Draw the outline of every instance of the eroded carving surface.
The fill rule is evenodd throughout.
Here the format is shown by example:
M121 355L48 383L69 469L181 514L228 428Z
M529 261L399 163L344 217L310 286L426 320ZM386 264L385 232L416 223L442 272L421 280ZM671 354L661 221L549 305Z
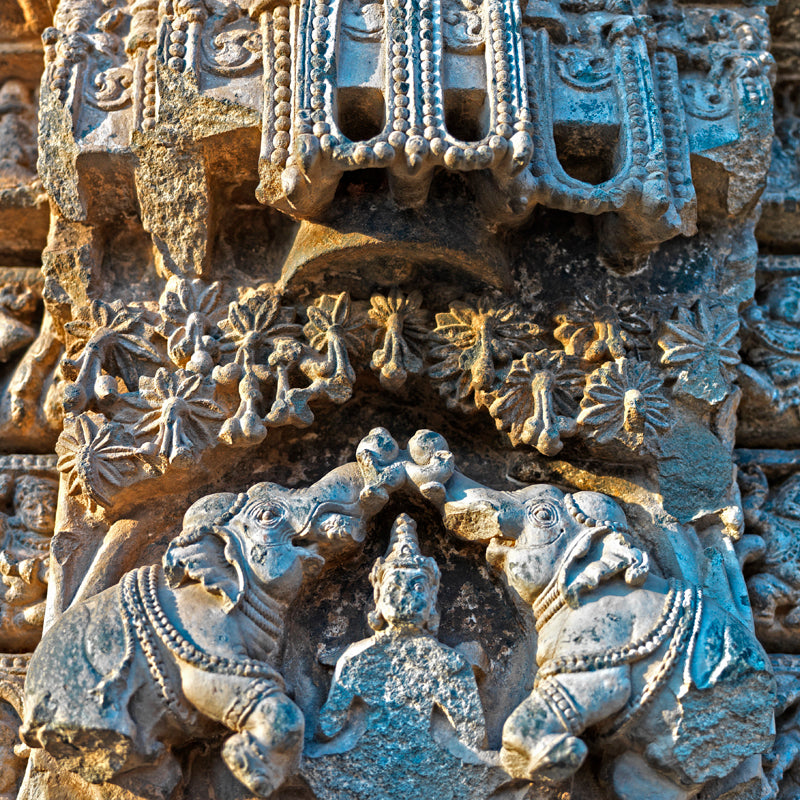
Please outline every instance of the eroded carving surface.
M797 160L800 33L796 0L691 4L668 0L221 0L0 0L0 795L9 800L320 800L420 796L506 800L791 800L798 792L799 525L800 251Z

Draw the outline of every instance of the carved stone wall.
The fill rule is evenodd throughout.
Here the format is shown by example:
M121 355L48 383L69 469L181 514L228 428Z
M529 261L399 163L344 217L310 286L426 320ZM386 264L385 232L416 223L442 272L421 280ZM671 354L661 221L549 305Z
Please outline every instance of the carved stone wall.
M16 800L366 800L420 796L482 800L791 800L800 790L800 25L793 1L690 4L673 0L246 0L0 0L0 796Z

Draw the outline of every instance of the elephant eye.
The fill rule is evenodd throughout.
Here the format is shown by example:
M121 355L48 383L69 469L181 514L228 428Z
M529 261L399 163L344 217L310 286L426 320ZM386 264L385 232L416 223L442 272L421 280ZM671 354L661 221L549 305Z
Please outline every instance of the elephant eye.
M543 502L529 508L528 515L535 524L541 527L549 527L556 524L559 520L559 515L557 507L553 504L548 502Z
M271 503L258 508L255 515L259 522L267 526L272 526L276 524L283 518L285 511L283 507L275 503Z

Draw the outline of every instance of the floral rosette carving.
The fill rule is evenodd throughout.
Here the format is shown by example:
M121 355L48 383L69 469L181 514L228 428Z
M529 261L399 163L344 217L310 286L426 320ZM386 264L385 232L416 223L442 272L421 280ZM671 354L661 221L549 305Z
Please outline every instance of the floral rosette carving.
M356 376L350 361L350 354L357 355L363 352L364 346L363 334L366 321L363 315L352 304L348 293L344 292L338 295L324 294L306 309L308 321L303 330L311 346L319 352L327 354L327 359L311 369L315 377L329 379L327 392L331 400L339 402L349 399Z
M368 312L369 325L376 329L376 348L371 359L371 368L378 373L381 385L392 391L398 391L405 383L409 374L420 375L424 369L423 358L425 342L428 336L427 313L421 309L422 295L417 290L405 297L395 288L387 295L376 294L371 297L371 307Z
M80 413L86 409L91 397L105 398L116 393L116 378L120 378L129 392L136 389L140 372L139 361L161 363L162 356L150 340L155 332L154 328L144 317L145 312L125 306L118 300L108 304L99 300L93 300L78 310L75 319L64 326L70 340L67 344L67 357L62 362L62 371L67 379L73 382L64 389L64 408L67 413Z
M659 378L646 366L624 355L609 362L610 355L648 349L650 322L628 302L599 304L584 298L581 313L563 314L554 335L565 345L562 352L543 342L544 332L523 307L491 295L451 302L447 311L436 314L433 331L420 292L403 293L397 288L371 297L369 306L352 300L347 293L322 295L301 311L267 288L240 290L240 298L224 307L219 284L172 276L167 283L159 301L160 323L149 310L95 300L83 307L66 329L72 341L63 370L75 383L67 387L65 406L69 418L87 411L91 404L131 440L130 450L147 470L162 471L194 462L215 445L251 446L263 441L271 427L312 425L315 400L343 403L349 399L358 374L368 363L386 390L400 391L411 375L428 374L450 406L469 413L484 407L514 446L529 445L548 457L561 451L564 440L582 429L587 442L603 446L615 440L634 452L650 452L665 424L667 405ZM704 358L713 364L715 352L725 376L735 354L728 344L735 338L735 320L726 327L713 322L705 305L683 313L665 327L660 343L674 370L682 359ZM123 473L73 478L71 488L96 505L110 502L119 485L142 478L132 470ZM605 360L604 368L593 372L584 391L588 365ZM676 392L696 379L675 374ZM63 448L74 450L79 446L64 439ZM91 433L85 421L81 434L85 439Z
M58 456L57 468L66 475L67 495L72 496L82 495L86 499L89 510L95 510L98 506L107 507L112 504L113 495L129 482L141 464L132 436L121 424L109 421L100 415L92 412L87 412L68 420L55 448Z
M726 303L709 304L701 300L694 305L694 312L680 307L675 311L675 319L664 322L658 343L662 350L661 364L668 367L668 375L676 380L673 391L676 395L687 395L713 406L720 405L730 392L735 368L740 362L737 337L739 326L739 320L735 309Z
M429 367L428 374L440 384L439 391L447 400L448 407L469 411L490 405L499 371L528 350L541 349L543 345L538 338L541 331L538 325L526 318L521 308L516 303L499 303L488 297L482 297L475 306L459 301L451 303L448 312L436 314L436 327L434 331L434 343L429 352L431 359L438 362ZM475 405L466 402L471 394Z
M591 297L579 297L575 307L566 312L555 316L557 326L553 333L568 355L575 355L589 362L599 363L623 357L629 352L649 348L648 336L652 329L649 319L642 311L639 304L626 296L618 300L610 297L603 302L596 302Z
M597 368L588 378L581 404L581 410L577 420L587 438L602 446L615 441L622 443L625 447L637 453L650 449L657 440L659 431L665 430L669 424L668 415L669 403L662 394L663 382L647 363L625 358L621 358Z
M211 443L216 435L215 427L226 416L221 406L210 398L214 389L213 384L201 375L182 370L172 373L161 367L153 378L140 379L139 397L151 410L144 413L134 427L133 432L137 437L144 436L150 438L139 450L147 456L161 456L171 464L187 465L193 463L198 450Z
M218 322L216 313L220 302L221 285L218 281L208 285L200 279L189 280L174 276L169 279L159 303L162 320L158 330L167 340L167 351L170 359L179 367L206 375L210 373L219 354L219 344L214 334Z
M221 345L223 351L236 350L233 363L216 367L213 372L214 381L224 386L238 385L239 405L233 417L226 420L219 434L220 439L229 444L255 444L266 438L267 430L261 416L260 407L263 403L262 383L274 379L268 364L268 358L278 339L298 336L301 330L300 325L294 322L295 308L282 306L280 298L276 295L257 293L242 301L229 304L227 318L218 325L224 333Z
M575 359L562 352L541 350L535 353L526 353L522 359L514 361L489 410L499 430L507 431L512 444L516 446L522 443L532 445L544 455L553 456L563 448L562 438L574 435L577 430L577 399L580 395L584 376Z

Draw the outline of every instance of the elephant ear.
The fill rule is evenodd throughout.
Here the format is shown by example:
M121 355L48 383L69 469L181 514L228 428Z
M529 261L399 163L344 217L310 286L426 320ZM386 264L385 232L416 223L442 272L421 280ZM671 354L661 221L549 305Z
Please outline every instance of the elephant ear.
M576 609L580 604L580 595L594 591L600 584L621 574L626 584L633 586L639 586L643 584L649 572L649 560L647 554L632 545L624 534L607 527L600 527L588 531L576 542L576 546L567 555L561 568L559 579L562 593L570 606Z
M239 604L245 589L245 578L242 552L234 537L224 526L235 514L241 504L240 497L228 493L205 498L192 506L184 517L184 532L170 543L163 559L164 572L170 586L175 588L187 582L198 582L210 593L220 597L227 613Z

